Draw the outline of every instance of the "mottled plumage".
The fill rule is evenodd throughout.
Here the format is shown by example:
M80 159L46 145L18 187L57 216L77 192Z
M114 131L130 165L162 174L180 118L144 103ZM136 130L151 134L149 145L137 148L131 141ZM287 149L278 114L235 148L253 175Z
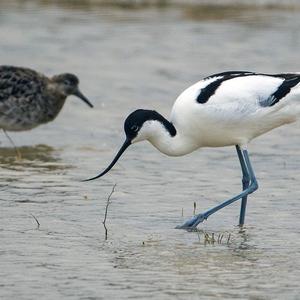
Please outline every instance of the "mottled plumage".
M0 66L0 128L9 131L19 131L31 129L39 125L54 120L64 105L66 98L70 95L74 95L80 98L90 106L93 106L80 91L78 87L79 81L75 75L66 73L49 78L31 69L11 66Z

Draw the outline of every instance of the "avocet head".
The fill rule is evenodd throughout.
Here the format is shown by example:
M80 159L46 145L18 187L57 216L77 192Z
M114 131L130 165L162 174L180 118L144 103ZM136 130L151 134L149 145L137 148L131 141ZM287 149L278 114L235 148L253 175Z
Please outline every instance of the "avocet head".
M96 176L85 181L93 180L102 176L108 172L115 164L127 148L132 144L140 141L147 140L151 139L157 129L158 126L163 126L169 131L170 135L175 135L176 131L174 127L161 115L157 112L152 110L148 110L138 109L130 114L126 119L124 123L124 129L126 136L125 141L120 149L111 163L103 172Z
M88 105L93 108L93 106L89 100L83 95L79 88L79 80L77 76L73 74L68 73L64 73L64 74L57 75L52 77L52 82L54 82L59 93L60 93L66 97L70 95L72 95L76 96L82 100Z
M161 121L161 119L164 119L160 114L155 111L151 110L138 109L130 114L126 119L124 123L124 129L126 136L126 140L129 140L131 144L141 141L149 139L155 128L153 128L153 124L157 123L157 121Z

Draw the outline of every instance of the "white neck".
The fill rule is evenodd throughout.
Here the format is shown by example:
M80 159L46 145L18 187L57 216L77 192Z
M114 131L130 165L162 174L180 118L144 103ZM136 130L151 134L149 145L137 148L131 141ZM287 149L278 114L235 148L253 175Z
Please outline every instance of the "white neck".
M199 147L192 139L190 139L184 135L176 128L176 135L172 136L162 123L155 120L145 122L138 135L133 141L134 142L141 141L146 139L155 147L161 152L167 155L172 156L179 156L187 154L192 152Z

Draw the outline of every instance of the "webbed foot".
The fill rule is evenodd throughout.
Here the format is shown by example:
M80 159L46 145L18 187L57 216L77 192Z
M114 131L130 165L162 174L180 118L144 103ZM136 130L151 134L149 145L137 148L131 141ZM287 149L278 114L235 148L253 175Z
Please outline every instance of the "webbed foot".
M195 216L188 220L184 223L175 227L177 229L184 229L188 230L191 229L195 229L199 223L200 223L207 219L207 216L204 214L199 214Z

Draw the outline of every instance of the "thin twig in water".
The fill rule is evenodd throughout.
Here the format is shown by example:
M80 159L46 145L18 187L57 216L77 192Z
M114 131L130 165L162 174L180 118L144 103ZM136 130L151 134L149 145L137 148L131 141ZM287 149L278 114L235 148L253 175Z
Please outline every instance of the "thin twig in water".
M227 240L227 243L228 245L231 237L231 235L230 232Z
M197 214L196 213L196 202L194 202L194 206L193 215Z
M108 236L108 230L106 226L106 222L108 211L108 209L110 202L111 197L115 190L115 188L117 184L114 184L113 188L112 188L111 192L108 197L107 200L105 211L104 219L102 223L103 223L105 231L105 240L107 240Z
M206 242L210 244L210 237L208 233L204 233L205 239L205 244Z
M226 232L225 234L222 233L217 234L213 232L211 234L207 232L203 231L202 232L204 236L203 241L204 245L210 244L211 245L215 245L215 243L220 244L222 244L223 236L224 238L227 236L226 241L223 243L227 243L228 246L231 242L232 234L230 233L228 233L228 237ZM200 236L199 231L197 231L198 237L199 243L200 241Z
M39 229L40 225L40 224L37 218L32 214L30 214L34 219L36 221L37 225L37 229Z
M222 241L224 235L222 233L220 239L220 243L221 245Z
M214 233L212 233L212 238L211 239L213 245L215 242Z

